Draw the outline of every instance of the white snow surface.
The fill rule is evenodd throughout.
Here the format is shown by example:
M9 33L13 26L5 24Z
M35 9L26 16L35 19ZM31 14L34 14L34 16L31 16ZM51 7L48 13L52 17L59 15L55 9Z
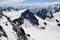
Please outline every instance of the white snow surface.
M4 16L3 16L1 20L0 18L0 24L5 31L8 37L8 40L16 40L16 35L15 37L16 33L13 31L12 26ZM8 25L7 27L6 25L6 21Z
M60 27L58 25L57 27L57 22L55 21L56 17L59 21L60 19L60 12L56 12L58 13L54 13L54 17L51 21L43 20L35 15L36 17L39 21L39 26L33 26L29 21L25 19L24 22L24 23L25 24L21 25L27 34L30 34L30 36L31 39L28 40L34 39L35 40L60 40ZM18 40L16 39L16 35L17 34L13 31L12 26L4 16L2 20L1 18L0 21L1 19L0 24L6 32L6 33L8 36L8 40ZM10 17L11 20L13 20L21 16L20 14L26 10L25 8L25 10L15 11L7 12L3 12L6 16ZM3 40L7 40L6 38L2 37L2 40L5 39ZM47 27L44 29L39 28L42 27ZM8 26L5 25L6 21L8 24ZM46 26L44 24L45 21L47 24ZM12 33L14 32L14 34ZM4 24L3 25L3 23L4 23Z
M9 16L11 20L13 20L17 18L21 17L21 13L23 13L26 9L22 10L16 11L15 10L9 11L3 11L4 15L8 16L8 18Z
M35 26L31 26L31 24L27 24L28 23L27 21L24 25L26 24L28 26L27 28L23 26L22 26L24 29L26 33L30 34L33 39L38 40L60 40L60 29L57 25L56 23L47 21L45 20L39 19L40 26L39 26L36 28ZM47 26L44 26L43 23L44 22L48 23L47 24ZM40 28L41 26L44 27L46 27L46 29L44 29L44 30ZM30 25L30 26L29 27L29 25Z

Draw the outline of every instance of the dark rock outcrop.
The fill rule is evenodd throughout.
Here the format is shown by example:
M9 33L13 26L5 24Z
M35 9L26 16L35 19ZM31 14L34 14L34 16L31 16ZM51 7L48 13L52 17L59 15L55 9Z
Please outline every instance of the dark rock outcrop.
M60 24L56 24L59 26L60 28Z
M12 21L12 20L10 20L10 18L3 14L3 13L0 13L1 16L5 17L10 24L13 27L13 29L16 33L17 34L17 37L18 39L17 40L27 40L28 39L24 30L22 27L19 27L18 25L15 25ZM8 36L2 27L2 26L0 26L0 31L2 31L0 32L0 37L1 37L1 35L7 38ZM4 23L5 25L9 27L9 25L7 24L7 21L6 24ZM3 32L1 33L1 32ZM20 19L19 19L20 20ZM20 21L19 21L20 22ZM8 30L7 30L8 31Z
M50 11L47 12L47 17L50 19L54 18L53 13Z
M45 23L44 21L44 25L47 25L46 21Z
M39 25L38 20L34 15L34 13L30 12L28 8L26 11L21 14L21 17L28 20L33 24L31 25Z
M48 17L49 19L50 17L50 19L54 17L52 12L47 10L48 9L41 9L43 10L39 10L36 14L36 15L44 20Z
M60 21L56 19L56 22L58 22Z
M45 27L41 27L41 29L45 29Z
M37 16L45 20L45 19L47 16L47 14L48 10L46 9L41 9L43 10L39 10L36 14Z
M24 19L21 17L18 18L14 20L13 19L13 23L17 24L19 26L23 24L24 23Z
M0 24L0 37L3 36L7 38L8 37L6 33Z

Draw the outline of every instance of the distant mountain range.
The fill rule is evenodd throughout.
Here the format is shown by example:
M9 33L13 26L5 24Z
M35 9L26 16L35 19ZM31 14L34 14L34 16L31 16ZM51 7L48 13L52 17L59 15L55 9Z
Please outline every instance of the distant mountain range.
M38 4L30 5L26 5L14 6L0 6L0 11L7 11L5 10L11 11L11 9L16 10L17 11L23 9L21 10L25 9L29 9L31 12L35 13L40 10L45 9L47 9L49 11L54 12L52 13L59 12L60 10L60 4L58 3L54 4L50 4L46 5L48 4L45 5L45 4L41 6L39 6L41 5L37 6ZM36 5L36 6L35 6L35 5Z

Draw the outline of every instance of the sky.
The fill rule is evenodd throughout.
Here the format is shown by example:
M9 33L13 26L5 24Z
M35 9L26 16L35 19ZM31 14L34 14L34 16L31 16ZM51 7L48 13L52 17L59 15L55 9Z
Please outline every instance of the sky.
M60 2L60 0L25 0L24 3L40 3L51 2Z
M0 0L0 5L5 5L5 4L8 4L9 5L10 4L10 5L25 5L25 4L28 4L29 5L29 4L47 3L48 4L49 3L55 2L56 3L59 2L60 3L60 0ZM49 2L47 3L47 2Z
M12 3L10 2L21 3L39 3L50 2L60 2L60 0L0 0L0 2L7 2Z

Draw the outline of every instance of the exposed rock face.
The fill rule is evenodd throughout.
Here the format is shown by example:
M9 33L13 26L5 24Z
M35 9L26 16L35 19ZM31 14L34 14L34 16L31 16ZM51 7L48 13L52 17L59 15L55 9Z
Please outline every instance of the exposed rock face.
M0 10L0 18L2 18L3 14Z
M47 11L47 9L43 9L39 11L36 13L37 16L45 20L45 19L47 16L48 9Z
M5 31L1 25L0 23L0 37L4 36L4 37L8 38L8 37ZM0 10L0 19L3 19L2 18L3 14ZM0 38L0 40L1 40L1 39ZM0 20L0 21L1 21L1 20Z
M23 28L21 27L17 29L17 34L19 39L17 40L27 40L28 38L27 39L26 34Z
M52 12L47 10L48 9L43 9L39 11L36 13L36 15L44 20L48 17L49 19L53 18L53 13Z
M23 24L24 23L24 19L21 17L18 18L14 20L12 21L19 26Z
M24 22L22 20L24 19L20 18L17 19L18 25L14 25L13 22L6 16L4 17L7 17L7 18L15 30L14 30L16 33L18 37L18 40L27 40L28 39L25 32L23 28L18 26L19 25L20 25Z
M52 12L50 11L47 12L47 16L50 20L51 19L54 17Z
M56 7L55 7L52 9L53 13L59 12L60 9Z
M56 24L59 26L60 28L60 24Z
M35 15L33 13L28 10L30 9L28 9L20 15L22 16L20 17L26 18L24 19L28 19L32 17L33 16Z
M26 34L24 30L22 27L20 27L18 25L16 25L10 20L10 18L3 14L1 11L0 15L2 18L1 18L2 19L3 17L5 18L7 22L3 22L4 25L5 25L6 27L12 27L12 30L15 31L17 36L16 37L18 38L14 40L28 40L27 36L26 36ZM6 30L4 28L2 28L3 25L2 24L0 24L0 38L2 36L6 37L8 39L8 35L6 34L6 31L8 31L8 30ZM19 20L23 20L21 18L19 18L18 22L21 22L21 21L19 21ZM10 24L11 26L9 26ZM2 20L1 20L2 21ZM8 23L7 23L8 22ZM22 23L21 23L22 24ZM1 25L2 25L2 26Z
M34 14L27 9L26 11L21 14L21 17L28 20L33 24L31 25L39 25L38 20L34 15Z
M7 38L8 37L6 33L0 24L0 37L3 36Z
M59 23L59 21L60 20L56 19L56 22Z

